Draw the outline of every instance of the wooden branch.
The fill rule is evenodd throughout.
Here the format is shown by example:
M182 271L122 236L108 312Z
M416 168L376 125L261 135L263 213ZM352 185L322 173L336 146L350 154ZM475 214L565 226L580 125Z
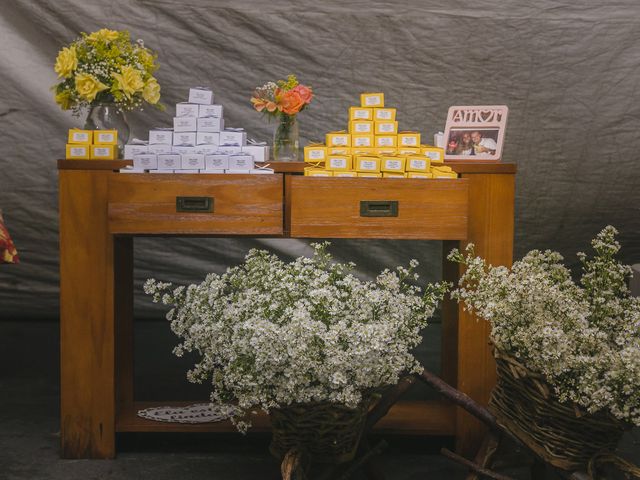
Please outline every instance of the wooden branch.
M383 418L388 413L390 409L400 398L416 381L416 376L408 376L401 379L399 383L384 393L382 397L375 406L368 414L364 429L363 435L367 434L379 420Z
M445 448L441 449L442 455L454 461L463 465L477 473L485 477L491 478L495 480L514 480L512 477L506 476L479 466L473 462L472 462L461 456L456 454Z
M493 464L493 460L500 447L502 439L502 435L493 431L489 431L484 437L482 444L477 452L473 462L480 467L490 469ZM465 480L478 480L479 476L477 472L471 472L466 476Z

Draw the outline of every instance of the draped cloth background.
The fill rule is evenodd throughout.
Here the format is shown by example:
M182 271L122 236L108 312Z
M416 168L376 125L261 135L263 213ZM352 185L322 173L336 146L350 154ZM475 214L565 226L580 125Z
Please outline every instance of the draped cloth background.
M151 109L130 115L136 137L146 138L148 127L170 125L175 102L185 100L189 86L206 85L214 88L217 103L223 103L228 126L246 128L252 138L269 141L273 129L247 103L254 87L292 72L315 89L316 101L300 118L303 142L322 139L325 132L346 127L346 112L362 91L384 91L389 105L398 107L400 128L421 130L426 140L443 127L448 107L455 104L508 104L510 112L503 158L518 164L516 211L516 257L533 248L556 248L575 264L575 251L587 248L587 241L608 222L621 230L625 261L632 263L640 260L640 88L640 4L635 0L603 2L460 0L366 2L258 1L66 0L46 1L0 0L0 204L22 257L20 265L0 269L0 318L56 318L58 305L57 159L63 156L67 128L83 124L55 106L49 89L56 79L52 67L58 48L74 39L79 32L102 28L127 29L158 53L161 68L158 72L167 113ZM136 289L149 276L180 282L200 280L207 271L218 271L238 262L251 246L265 246L287 256L310 251L305 240L174 239L170 240L136 239ZM428 280L439 276L441 245L434 242L335 241L333 251L340 260L354 260L368 277L384 266L405 263L414 256L422 261L421 271ZM154 313L147 299L137 298L137 313L142 316Z

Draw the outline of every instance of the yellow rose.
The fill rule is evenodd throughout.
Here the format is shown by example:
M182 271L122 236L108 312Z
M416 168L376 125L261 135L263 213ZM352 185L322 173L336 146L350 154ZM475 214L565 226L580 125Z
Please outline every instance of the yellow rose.
M73 71L77 68L77 57L76 53L75 46L71 46L70 48L64 47L59 53L56 59L54 69L58 76L66 78L70 76Z
M90 74L81 73L75 76L75 86L79 95L90 102L93 101L98 93L108 88L108 86L104 84Z
M146 83L144 87L142 95L144 100L151 104L157 104L160 98L160 86L155 78L151 77Z
M140 71L131 66L125 66L121 68L121 73L113 73L112 75L115 81L113 89L122 91L127 98L129 98L137 92L141 91L145 87Z
M106 42L114 41L118 38L119 32L114 30L111 30L104 28L98 31L94 32L87 36L88 41L98 41L102 40Z
M58 105L64 110L68 110L70 109L72 105L72 101L70 93L68 90L64 90L55 95L55 100Z

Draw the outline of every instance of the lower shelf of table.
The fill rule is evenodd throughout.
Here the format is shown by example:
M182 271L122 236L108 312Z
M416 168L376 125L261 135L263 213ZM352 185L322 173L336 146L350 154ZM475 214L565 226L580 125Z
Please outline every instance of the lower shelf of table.
M387 416L382 419L373 430L378 433L412 435L455 436L455 425L456 411L453 405L439 401L401 401L393 406ZM230 421L226 421L198 424L185 424L162 422L145 419L137 416L137 412L142 409L165 406L184 406L198 402L159 402L135 402L130 405L123 407L116 421L116 432L218 432L223 433L237 431ZM252 416L253 428L249 431L260 432L267 432L271 430L268 416L263 413L259 413Z

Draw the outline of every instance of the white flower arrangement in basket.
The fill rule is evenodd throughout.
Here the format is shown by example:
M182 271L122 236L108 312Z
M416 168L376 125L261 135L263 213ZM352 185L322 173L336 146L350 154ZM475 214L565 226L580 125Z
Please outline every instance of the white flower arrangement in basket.
M558 252L533 250L510 268L487 265L483 259L473 255L473 246L468 247L466 255L454 249L448 258L466 266L466 270L452 296L492 324L491 340L499 352L513 357L531 371L543 375L560 402L571 402L588 413L607 412L620 421L629 424L640 425L640 298L631 297L627 284L632 269L615 259L621 245L614 239L617 232L613 226L607 226L591 241L596 254L591 259L583 253L578 254L582 267L582 275L578 283L572 280L570 271L562 264L563 258Z
M201 284L175 288L170 284L148 279L144 292L153 295L154 301L174 306L167 315L172 329L182 340L173 352L180 357L185 351L198 353L200 359L187 375L191 382L212 382L211 402L216 405L234 405L232 420L241 432L248 428L247 412L257 408L265 411L290 405L329 402L356 408L367 392L397 383L403 372L418 372L421 368L411 351L421 340L421 332L447 289L445 284L428 284L424 290L407 282L419 278L412 270L419 264L413 259L409 268L399 267L394 271L385 270L373 281L362 281L350 273L356 265L335 263L326 251L327 243L313 245L313 257L300 257L287 264L265 250L251 250L241 265L228 269L223 275L209 274Z

